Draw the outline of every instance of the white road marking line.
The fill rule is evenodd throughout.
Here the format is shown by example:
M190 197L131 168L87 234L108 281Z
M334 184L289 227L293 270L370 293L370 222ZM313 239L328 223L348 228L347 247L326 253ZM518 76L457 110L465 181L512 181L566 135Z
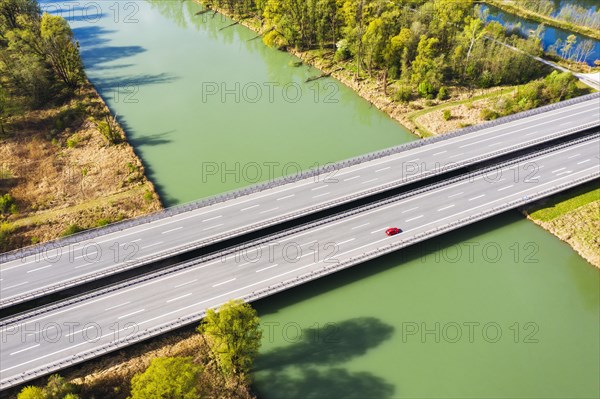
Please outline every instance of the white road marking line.
M128 302L124 302L120 304L110 307L105 309L105 311L108 311L130 303L130 301L126 301Z
M379 229L378 230L372 231L371 234L375 234L376 233L382 232L384 230Z
M339 246L341 245L355 240L357 238L354 238L347 240L337 243L338 247Z
M443 154L449 151L445 150L444 151L438 152L433 154L433 156L435 156Z
M438 209L437 212L438 210L438 212L446 210L454 207L455 205L453 204L448 206Z
M222 223L220 224L214 225L206 228L202 230L205 231L210 230L224 225L224 223Z
M502 144L502 141L498 141L500 142L496 142L488 145L488 147L490 147Z
M511 186L507 186L499 189L496 191L503 191L507 189L511 188L515 185L509 185Z
M571 159L574 158L581 155L580 154L579 152L578 154L576 154L567 158L567 159Z
M256 270L256 273L258 273L275 267L279 265L277 264L276 264L266 267Z
M257 205L249 206L251 207L244 208L240 210L241 212L255 208L260 206L258 203Z
M246 266L247 265L256 263L259 259L257 258L256 260L247 262L242 264L238 265L238 267Z
M311 189L311 191L314 191L322 189L328 187L328 185L324 185Z
M538 175L531 178L528 178L524 180L524 183L529 183L533 182L536 183L540 180L537 180L542 176Z
M329 192L321 194L311 197L313 198L316 198L328 195L329 194L331 193Z
M409 219L407 219L406 222L409 222L420 219L424 217L424 215L422 215Z
M565 174L569 174L573 172L571 171L564 171L560 173L555 174L557 175L555 176L560 176Z
M232 278L234 279L227 280L223 282L219 283L216 284L212 286L213 288L216 287L220 286L233 281L237 279L236 278Z
M365 184L376 181L377 180L379 179L377 178L373 178L375 179L371 179L367 181L362 182L361 184Z
M53 265L48 265L41 267L27 271L27 273L31 273L37 271L51 267Z
M178 288L195 282L197 281L197 279L193 279L193 280L188 281L184 283L174 286L174 288Z
M371 223L366 223L362 224L358 226L356 226L350 229L352 230L357 229L368 225Z
M455 154L447 158L450 159L451 159L459 157L463 155L465 153L457 153L459 154Z
M360 177L360 175L358 175L356 176L342 180L344 181L348 181L356 179Z
M401 213L406 213L410 212L419 208L418 206L416 207L414 207L410 209L402 211Z
M377 173L387 170L391 169L391 166L383 168L382 168L375 171L375 173Z
M188 294L183 295L167 300L166 303L174 302L175 301L189 296L193 294L192 293L188 293Z
M472 201L480 198L485 197L485 194L484 194L477 196L469 199L469 201Z
M129 316L133 316L132 315L140 313L145 311L145 309L142 309L125 315L120 316L116 319L120 319L125 318Z
M463 192L459 192L461 193L458 193L448 196L448 198L453 198L461 195L465 193Z
M421 158L417 158L415 159L413 159L405 162L409 163L416 162Z
M562 168L557 169L551 172L551 173L555 173L566 169L566 167L562 167Z
M26 280L25 282L24 282L17 284L7 287L4 287L4 290L6 290L20 286L21 286L28 283Z
M276 207L274 208L273 208L263 211L260 212L260 214L262 214L274 211L280 208Z
M37 344L30 347L23 349L19 350L15 352L10 353L10 356L24 352L29 350L40 346L42 344Z
M590 161L590 159L586 159L586 160L579 162L576 164L578 165L586 163Z
M175 228L165 231L162 232L162 234L167 234L171 232L177 231L178 230L183 229L183 226L181 226L176 228Z
M141 247L141 249L144 249L149 248L154 246L159 245L163 243L164 242L160 241L159 242L145 246L146 247Z
M218 219L222 217L223 217L223 215L219 215L219 216L212 217L207 219L203 219L202 222L206 222Z
M289 195L279 198L276 199L276 201L279 201L294 197L295 195L296 194L292 194L290 195Z

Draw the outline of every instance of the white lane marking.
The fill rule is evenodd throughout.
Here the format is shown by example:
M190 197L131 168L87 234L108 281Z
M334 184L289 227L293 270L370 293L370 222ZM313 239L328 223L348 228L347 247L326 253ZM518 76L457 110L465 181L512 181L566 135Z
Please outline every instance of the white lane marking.
M266 267L256 270L256 273L258 273L275 267L279 265L277 264L276 264Z
M205 231L213 229L224 225L224 223L219 224L215 225L202 229L204 230L202 231Z
M105 311L107 311L118 308L119 307L123 306L130 303L130 301L126 301L128 302L124 302L120 304L113 306L110 307L105 309Z
M562 167L562 168L557 169L551 172L552 173L560 172L561 171L566 169L566 167Z
M407 210L402 211L401 213L406 213L410 212L419 208L418 206L416 207L414 207Z
M290 195L289 195L279 198L276 199L276 201L279 201L294 197L295 195L296 194L292 194Z
M424 215L420 215L418 216L410 219L406 219L406 222L409 222L420 219L424 217Z
M328 185L324 185L311 189L311 191L314 191L322 189L328 187Z
M119 319L126 318L126 317L134 315L145 311L145 309L140 309L140 310L123 315L118 317L117 319Z
M408 163L416 162L421 158L416 158L411 160L405 161Z
M241 212L255 208L260 206L258 203L257 205L249 206L251 207L244 208L240 210Z
M490 147L498 145L504 143L501 141L497 142L487 145L489 146L487 147Z
M137 229L125 234L121 231L104 234L104 238L114 234L120 234L117 238L121 238L159 227L219 210L255 200L264 197L272 195L273 191L262 195L252 197L245 200L226 204L221 204L219 208L209 209L203 212L183 217L174 217L170 220L161 219L159 224L141 229ZM529 123L539 119L547 119L549 112L544 112L535 116L525 118L493 127L487 128L476 132L477 137L482 137L501 130L507 130L510 132L500 135L496 134L493 138L495 138L528 129L514 130L514 127ZM538 125L538 126L550 123L580 114L587 114L591 111L587 109L585 111L577 113L571 113L576 109L591 108L592 112L597 112L596 98L588 101L583 102L552 111L551 119ZM459 142L472 139L473 135L467 134L454 138L452 138L411 150L409 155L429 151L438 144L442 146L455 144ZM372 167L383 163L402 160L401 159L408 154L402 154L398 156L391 156L381 160L381 162L366 162L359 167L353 167L349 170L339 173L338 176L350 173L354 173L358 170ZM281 190L277 190L278 193L313 183L312 179L308 179L305 183L293 186L285 187ZM26 258L22 258L13 262L21 261L21 263L15 266L3 269L4 271L35 262L35 259L28 262L22 262ZM99 244L113 240L113 238L109 238L99 241L95 239L94 243ZM552 118L552 116L557 116L565 113L569 114L565 117L559 118ZM414 162L420 159L418 158L406 162ZM584 125L572 126L576 128Z
M453 198L461 195L465 193L463 192L459 192L461 193L458 193L448 196L448 198Z
M197 281L197 279L193 279L193 280L188 281L184 283L174 286L174 288L178 288L195 282Z
M351 177L343 180L344 181L348 181L356 179L360 177L360 175L356 175L358 176Z
M443 154L449 151L445 150L444 151L438 152L433 154L433 156L435 156Z
M41 267L27 271L27 273L31 273L37 271L51 267L53 265L48 265Z
M256 285L259 285L271 280L279 278L283 276L314 265L318 263L311 263L311 264L300 267L265 279L233 290L216 296L166 313L138 323L138 325L143 325L176 313L192 308L196 308L201 305L219 298L228 296ZM40 359L49 357L88 343L84 341L56 351L51 353L46 353L34 359L29 360L17 365L2 370L5 372L22 366L31 363ZM421 228L437 222L474 210L490 204L483 204L467 210L463 211L457 213L429 223L419 227ZM108 297L122 294L129 291L139 289L151 283L147 283L109 296ZM525 192L529 191L529 188L520 192L509 195L492 202L500 202L514 195L518 195ZM100 339L114 335L116 331L112 331L98 338ZM387 237L374 243L372 242L365 245L366 247L386 240L392 237ZM190 270L182 271L185 273L203 268L209 265L204 265ZM595 169L595 167L591 167L578 172L580 173ZM86 303L88 304L107 299L106 297ZM36 320L44 319L53 315L49 314L38 318ZM396 203L379 209L379 210L399 205ZM363 248L359 247L345 252L340 255ZM541 183L541 186L545 186L554 182ZM55 312L54 315L65 312L63 311ZM177 275L172 275L165 278L170 278ZM125 327L117 332L126 330ZM153 281L155 283L163 279ZM82 304L75 307L80 307L84 304ZM218 261L211 263L219 263Z
M178 230L183 229L183 226L181 226L176 228L175 228L165 231L162 232L162 234L167 234L171 232L177 231Z
M219 215L219 216L212 217L207 219L203 219L202 222L206 222L218 219L222 217L223 217L223 215Z
M151 247L162 244L164 242L160 241L140 248L143 249L149 248Z
M469 201L472 201L480 198L485 197L485 194L484 194L477 196L469 199Z
M375 179L371 179L367 181L362 182L361 184L365 184L376 181L377 180L379 179L377 178L373 178Z
M357 238L354 238L350 239L337 243L338 247L339 246L341 245L355 240Z
M509 186L508 186L501 188L497 190L498 192L503 191L507 189L511 188L515 185L511 185Z
M274 211L280 208L278 207L274 207L276 208L272 208L264 211L262 211L259 213L262 214Z
M377 229L379 230L372 231L371 234L373 234L378 233L384 231L381 229Z
M529 183L533 182L536 183L540 180L537 180L542 176L538 175L533 177L525 179L524 182L525 183Z
M437 212L438 210L438 212L446 210L454 207L455 205L453 204L448 206L438 209Z
M447 158L450 159L451 159L459 157L463 155L465 153L457 153L459 154L455 154Z
M572 155L574 156L570 156L566 159L571 159L576 157L581 155L580 154L579 152L578 154Z
M223 285L236 280L236 278L232 278L234 279L227 280L216 284L211 287L215 288L213 287L219 287L217 286Z
M79 256L72 258L75 260L85 257L88 257L97 254L97 251L96 251L89 253L90 252L86 252L86 253ZM86 249L85 247L84 249ZM76 266L75 268L77 268Z
M357 229L368 225L371 223L366 223L362 224L358 226L356 226L350 229L352 230Z
M23 349L10 353L10 356L18 354L35 348L40 346L42 344L37 344L30 347Z
M238 265L238 267L246 266L247 265L256 263L259 259L258 260L258 256L257 259L252 261L251 261Z
M375 173L377 173L387 170L391 169L391 166L387 166L389 167L382 168L375 171Z
M313 198L316 198L328 195L331 193L329 192L321 194L311 197Z
M188 294L183 295L167 300L166 303L174 302L175 301L189 296L193 294L192 293L188 293Z
M21 286L28 283L26 280L25 282L20 283L7 287L2 288L5 290L6 290L20 286Z
M557 177L565 174L569 174L573 172L571 171L564 171L556 174Z
M590 161L590 159L586 159L586 160L579 162L576 164L578 165L586 163Z

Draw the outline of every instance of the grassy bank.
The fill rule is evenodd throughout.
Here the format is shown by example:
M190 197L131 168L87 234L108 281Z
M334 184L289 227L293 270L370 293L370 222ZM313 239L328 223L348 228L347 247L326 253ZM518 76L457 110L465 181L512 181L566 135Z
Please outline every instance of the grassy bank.
M131 146L123 140L117 143L110 142L103 131L110 116L108 108L91 85L87 83L67 102L60 105L51 105L35 110L28 110L8 118L5 124L6 132L0 140L0 195L8 202L0 216L0 251L6 251L54 239L81 230L102 226L112 222L138 216L161 209L161 204L152 184L144 175L144 167ZM115 134L124 138L124 132L115 124Z
M596 267L600 268L600 181L595 181L556 195L542 202L534 204L523 211L533 221L566 242L572 247L583 257Z
M494 6L504 11L539 23L543 23L547 25L577 33L600 41L600 31L587 27L578 25L538 13L521 6L517 1L509 0L483 0L483 2Z

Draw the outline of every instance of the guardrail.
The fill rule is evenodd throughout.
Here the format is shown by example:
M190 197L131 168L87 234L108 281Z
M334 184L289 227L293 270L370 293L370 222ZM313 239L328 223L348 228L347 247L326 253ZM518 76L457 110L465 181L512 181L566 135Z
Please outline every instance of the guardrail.
M526 196L454 221L387 245L375 249L356 256L337 264L325 265L321 269L298 275L286 280L252 292L239 298L247 302L251 302L274 294L304 283L384 255L416 243L503 212L515 208L600 177L600 171L596 171L585 176L530 194ZM52 372L116 350L127 346L162 334L166 332L201 320L207 311L199 311L121 339L108 343L89 351L67 357L48 365L27 371L18 376L11 377L0 381L0 389L4 389ZM77 302L147 280L148 276L99 291L96 295L90 294L53 306L39 312L30 312L2 321L0 327L21 321L25 317L29 317ZM202 262L224 256L224 253L207 257L180 265L178 270L195 265ZM462 178L466 179L490 171L483 169ZM241 247L256 245L260 242L273 241L273 236ZM170 270L151 275L154 278L174 271ZM292 230L295 232L302 228L308 228L309 224ZM393 201L387 200L376 206L380 206ZM331 221L341 218L336 216L326 220ZM229 254L241 248L225 251ZM276 235L276 236L293 234L289 232ZM548 152L548 150L536 154ZM394 201L398 201L402 195Z
M4 253L0 255L0 263L38 254L58 247L70 245L74 243L95 238L104 235L197 209L288 184L301 180L330 173L334 171L384 157L396 154L400 152L471 133L510 122L595 99L600 99L600 92L548 105L465 128L439 136L419 140L341 161L317 168L307 170L293 176L285 176L265 182L228 192L204 199L182 204L144 216L119 222L78 233L70 236Z

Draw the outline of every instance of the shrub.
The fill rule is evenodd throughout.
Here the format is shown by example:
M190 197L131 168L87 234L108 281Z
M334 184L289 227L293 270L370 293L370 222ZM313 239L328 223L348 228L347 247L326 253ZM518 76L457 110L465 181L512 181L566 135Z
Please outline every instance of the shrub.
M193 363L191 357L169 357L165 358L156 358L151 361L150 365L144 373L137 374L132 378L131 385L131 399L154 399L169 398L192 399L198 398L197 388L199 381L202 367Z
M443 111L443 116L444 120L448 121L453 118L450 110L447 109Z
M410 101L412 98L412 90L410 86L405 85L401 85L395 95L394 99L397 101L406 103Z
M65 229L61 235L63 237L69 236L85 230L85 229L81 227L76 224L72 224L67 227L67 229Z
M491 109L487 108L482 110L480 115L482 119L488 121L496 119L500 116L497 112Z
M423 81L418 85L417 90L417 91L422 98L431 99L435 98L436 91L433 85L427 81Z
M444 87L441 87L438 93L437 98L439 100L445 100L449 98L449 91L447 87L443 86Z
M9 194L8 193L0 197L0 214L5 214L10 213L14 214L18 212L17 207L13 197Z
M109 219L103 218L96 221L96 226L99 227L105 226L111 223Z

